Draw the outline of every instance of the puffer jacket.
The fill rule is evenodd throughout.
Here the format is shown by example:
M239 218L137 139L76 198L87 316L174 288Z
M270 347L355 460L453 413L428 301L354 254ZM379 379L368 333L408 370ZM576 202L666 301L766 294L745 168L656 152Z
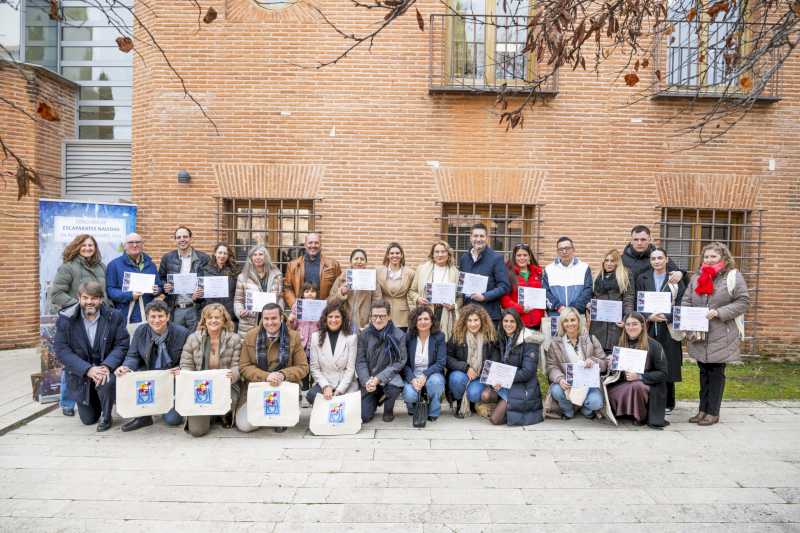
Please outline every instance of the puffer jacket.
M83 257L77 256L71 260L65 262L59 267L48 291L48 300L57 311L71 305L78 303L78 290L80 285L85 282L94 281L101 284L104 294L104 301L108 306L113 304L106 294L106 266L100 262L94 265L89 265Z
M512 387L509 391L506 416L508 426L521 426L537 424L543 421L543 411L542 396L536 373L539 363L539 345L531 343L524 342L524 335L519 335L515 345L506 352L501 345L491 352L491 360L517 367Z

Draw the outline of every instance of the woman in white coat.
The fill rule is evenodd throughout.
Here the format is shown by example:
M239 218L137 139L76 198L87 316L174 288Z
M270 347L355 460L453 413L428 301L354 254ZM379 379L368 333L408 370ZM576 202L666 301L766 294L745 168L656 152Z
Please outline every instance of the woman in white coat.
M315 383L305 396L312 405L318 394L322 394L325 399L329 400L334 396L354 392L359 389L357 380L355 376L355 365L357 349L357 335L352 332L347 314L342 311L340 303L336 302L327 305L321 316L318 331L313 333L310 342L310 371Z

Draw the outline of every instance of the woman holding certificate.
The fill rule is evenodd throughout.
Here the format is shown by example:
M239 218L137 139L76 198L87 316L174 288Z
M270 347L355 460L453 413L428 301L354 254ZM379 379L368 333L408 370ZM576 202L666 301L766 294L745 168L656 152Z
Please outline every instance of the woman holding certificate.
M648 322L648 335L660 343L665 353L667 360L668 372L666 386L667 390L666 409L669 414L675 406L675 383L681 381L682 349L683 332L674 330L672 326L672 312L668 313L656 313L644 314ZM655 292L670 292L672 306L680 305L686 286L682 278L677 284L671 282L667 266L669 261L669 257L663 248L657 247L650 252L650 267L642 272L636 280L636 291Z
M483 307L475 304L471 304L462 308L451 337L447 344L447 383L449 396L457 401L454 417L462 419L473 410L470 407L480 402L484 385L479 381L484 361L491 358L495 348L496 332L490 317Z
M719 420L719 414L725 383L725 371L726 363L739 360L739 342L743 332L743 316L749 306L749 293L743 276L736 268L735 262L727 246L723 243L713 242L702 249L702 264L699 274L694 275L682 299L682 306L707 308L707 332L690 332L687 336L688 354L697 361L700 372L700 401L698 413L688 421L705 426L716 424Z
M611 369L613 373L606 377L603 383L608 400L606 415L616 424L616 417L626 416L633 418L633 424L639 426L646 424L653 429L661 429L670 423L665 420L666 388L668 369L663 349L659 343L647 335L646 321L643 315L637 312L631 312L625 319L619 347L626 350L626 364L622 364L622 354L615 352L612 356ZM614 362L614 358L621 362L617 366Z
M494 426L505 423L512 426L523 425L532 425L543 421L542 398L536 372L539 360L539 345L525 341L525 328L519 315L513 308L502 311L500 326L496 343L497 349L493 352L492 362L515 368L512 384L507 388L497 384L487 383L481 395L482 402L498 402L489 419Z
M547 361L546 368L550 385L549 392L544 404L546 416L553 418L572 419L577 407L585 418L593 419L603 406L603 397L600 387L599 376L606 371L608 364L606 354L597 338L586 331L577 310L572 306L562 309L558 319L558 335L552 341L547 349L546 356Z
M419 306L432 306L435 320L438 322L440 331L444 334L446 339L450 340L462 300L460 295L456 295L450 303L433 303L427 298L432 297L432 288L434 284L442 288L452 285L454 289L458 282L459 272L454 263L454 252L446 241L437 241L431 248L427 261L418 266L407 295L408 305L411 310Z
M347 314L354 331L358 331L370 325L371 304L375 301L382 300L382 291L376 280L376 270L368 268L367 255L363 249L354 249L350 256L350 270L363 272L352 272L345 270L333 284L328 300L330 304L336 302L343 304L343 309Z
M539 329L545 309L532 309L524 308L518 302L519 287L542 288L542 269L539 265L531 249L527 244L519 243L512 249L512 260L506 264L512 289L501 297L501 306L505 309L515 309L520 316L525 327L531 329Z
M238 325L238 321L234 309L234 298L239 271L236 265L231 249L226 243L220 242L214 248L211 260L202 267L198 276L203 277L226 277L228 282L228 297L205 297L202 287L198 287L194 297L201 299L198 302L201 309L211 304L216 303L223 305L234 325L234 330Z
M239 319L239 326L238 331L240 335L244 335L258 324L262 306L268 302L259 297L253 297L257 293L263 293L274 294L274 298L269 298L273 303L277 303L282 306L282 278L280 270L272 263L268 250L262 245L255 245L248 253L248 257L242 270L238 277L234 299L234 310ZM248 292L252 303L248 305Z
M384 267L377 269L377 283L380 287L384 299L391 304L391 320L395 325L405 332L408 326L409 306L407 299L408 292L414 279L414 269L406 266L404 252L400 244L392 241L387 248L383 261Z
M180 360L180 370L194 371L228 369L228 376L231 382L232 409L237 405L239 396L239 362L242 343L242 338L234 331L234 324L224 306L219 303L210 303L203 308L196 332L189 335L183 348ZM192 436L199 437L208 434L212 420L212 416L188 416L186 428ZM228 429L233 423L233 410L222 417L222 425Z
M613 347L617 345L623 326L622 318L634 310L635 296L635 282L623 262L619 250L613 249L607 253L603 261L601 271L594 281L592 298L598 301L590 303L590 309L596 310L594 313L590 312L590 324L589 333L598 340L606 353L610 353ZM621 309L619 316L609 321L607 316L596 312L597 308L610 301L617 302Z

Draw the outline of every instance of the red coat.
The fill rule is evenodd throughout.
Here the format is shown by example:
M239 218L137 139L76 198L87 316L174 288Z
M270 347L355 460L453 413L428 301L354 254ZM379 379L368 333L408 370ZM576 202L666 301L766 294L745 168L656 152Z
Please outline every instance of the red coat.
M500 302L503 309L512 308L516 310L520 315L526 328L539 328L545 310L541 309L534 309L526 313L518 303L518 296L516 288L512 288L510 292L502 296ZM517 277L518 286L537 288L542 288L542 275L543 271L541 267L534 265L529 265L529 277L527 283L523 277L519 275L519 267L514 265L513 270Z

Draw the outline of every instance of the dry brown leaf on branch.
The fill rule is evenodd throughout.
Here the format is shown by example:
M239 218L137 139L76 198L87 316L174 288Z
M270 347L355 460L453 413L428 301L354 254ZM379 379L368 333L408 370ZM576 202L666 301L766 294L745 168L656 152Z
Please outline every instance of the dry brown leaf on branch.
M216 20L217 16L217 12L213 7L209 7L204 17L203 16L203 21L207 24L209 24Z
M719 0L710 6L706 11L709 16L712 20L721 12L727 12L729 9L729 5L727 0Z
M57 112L48 104L44 102L39 102L36 113L45 120L53 122L61 120Z
M131 38L125 36L121 36L116 38L116 42L120 51L126 53L130 52L133 48L133 42Z
M637 59L634 65L634 71L638 71L640 67L640 61Z
M660 70L656 70L655 72L656 78L659 80L657 81L662 81L662 74Z
M641 64L642 68L648 68L649 64L649 60L648 58L644 58Z
M687 14L686 19L689 22L691 22L696 18L697 14L697 10L695 8L691 8Z
M419 29L424 32L425 24L423 17L419 10L416 8L416 18Z
M624 78L626 85L630 86L631 87L636 85L639 81L639 77L635 72L631 72L631 73L625 75Z
M667 36L671 35L674 31L674 26L670 24L665 30L664 32Z
M62 20L60 5L58 0L49 0L49 17L51 20L58 21Z
M748 76L742 76L739 81L741 88L747 91L749 91L752 89L753 85L752 79Z
M796 16L800 17L800 1L796 1L792 6L792 10L795 14Z

